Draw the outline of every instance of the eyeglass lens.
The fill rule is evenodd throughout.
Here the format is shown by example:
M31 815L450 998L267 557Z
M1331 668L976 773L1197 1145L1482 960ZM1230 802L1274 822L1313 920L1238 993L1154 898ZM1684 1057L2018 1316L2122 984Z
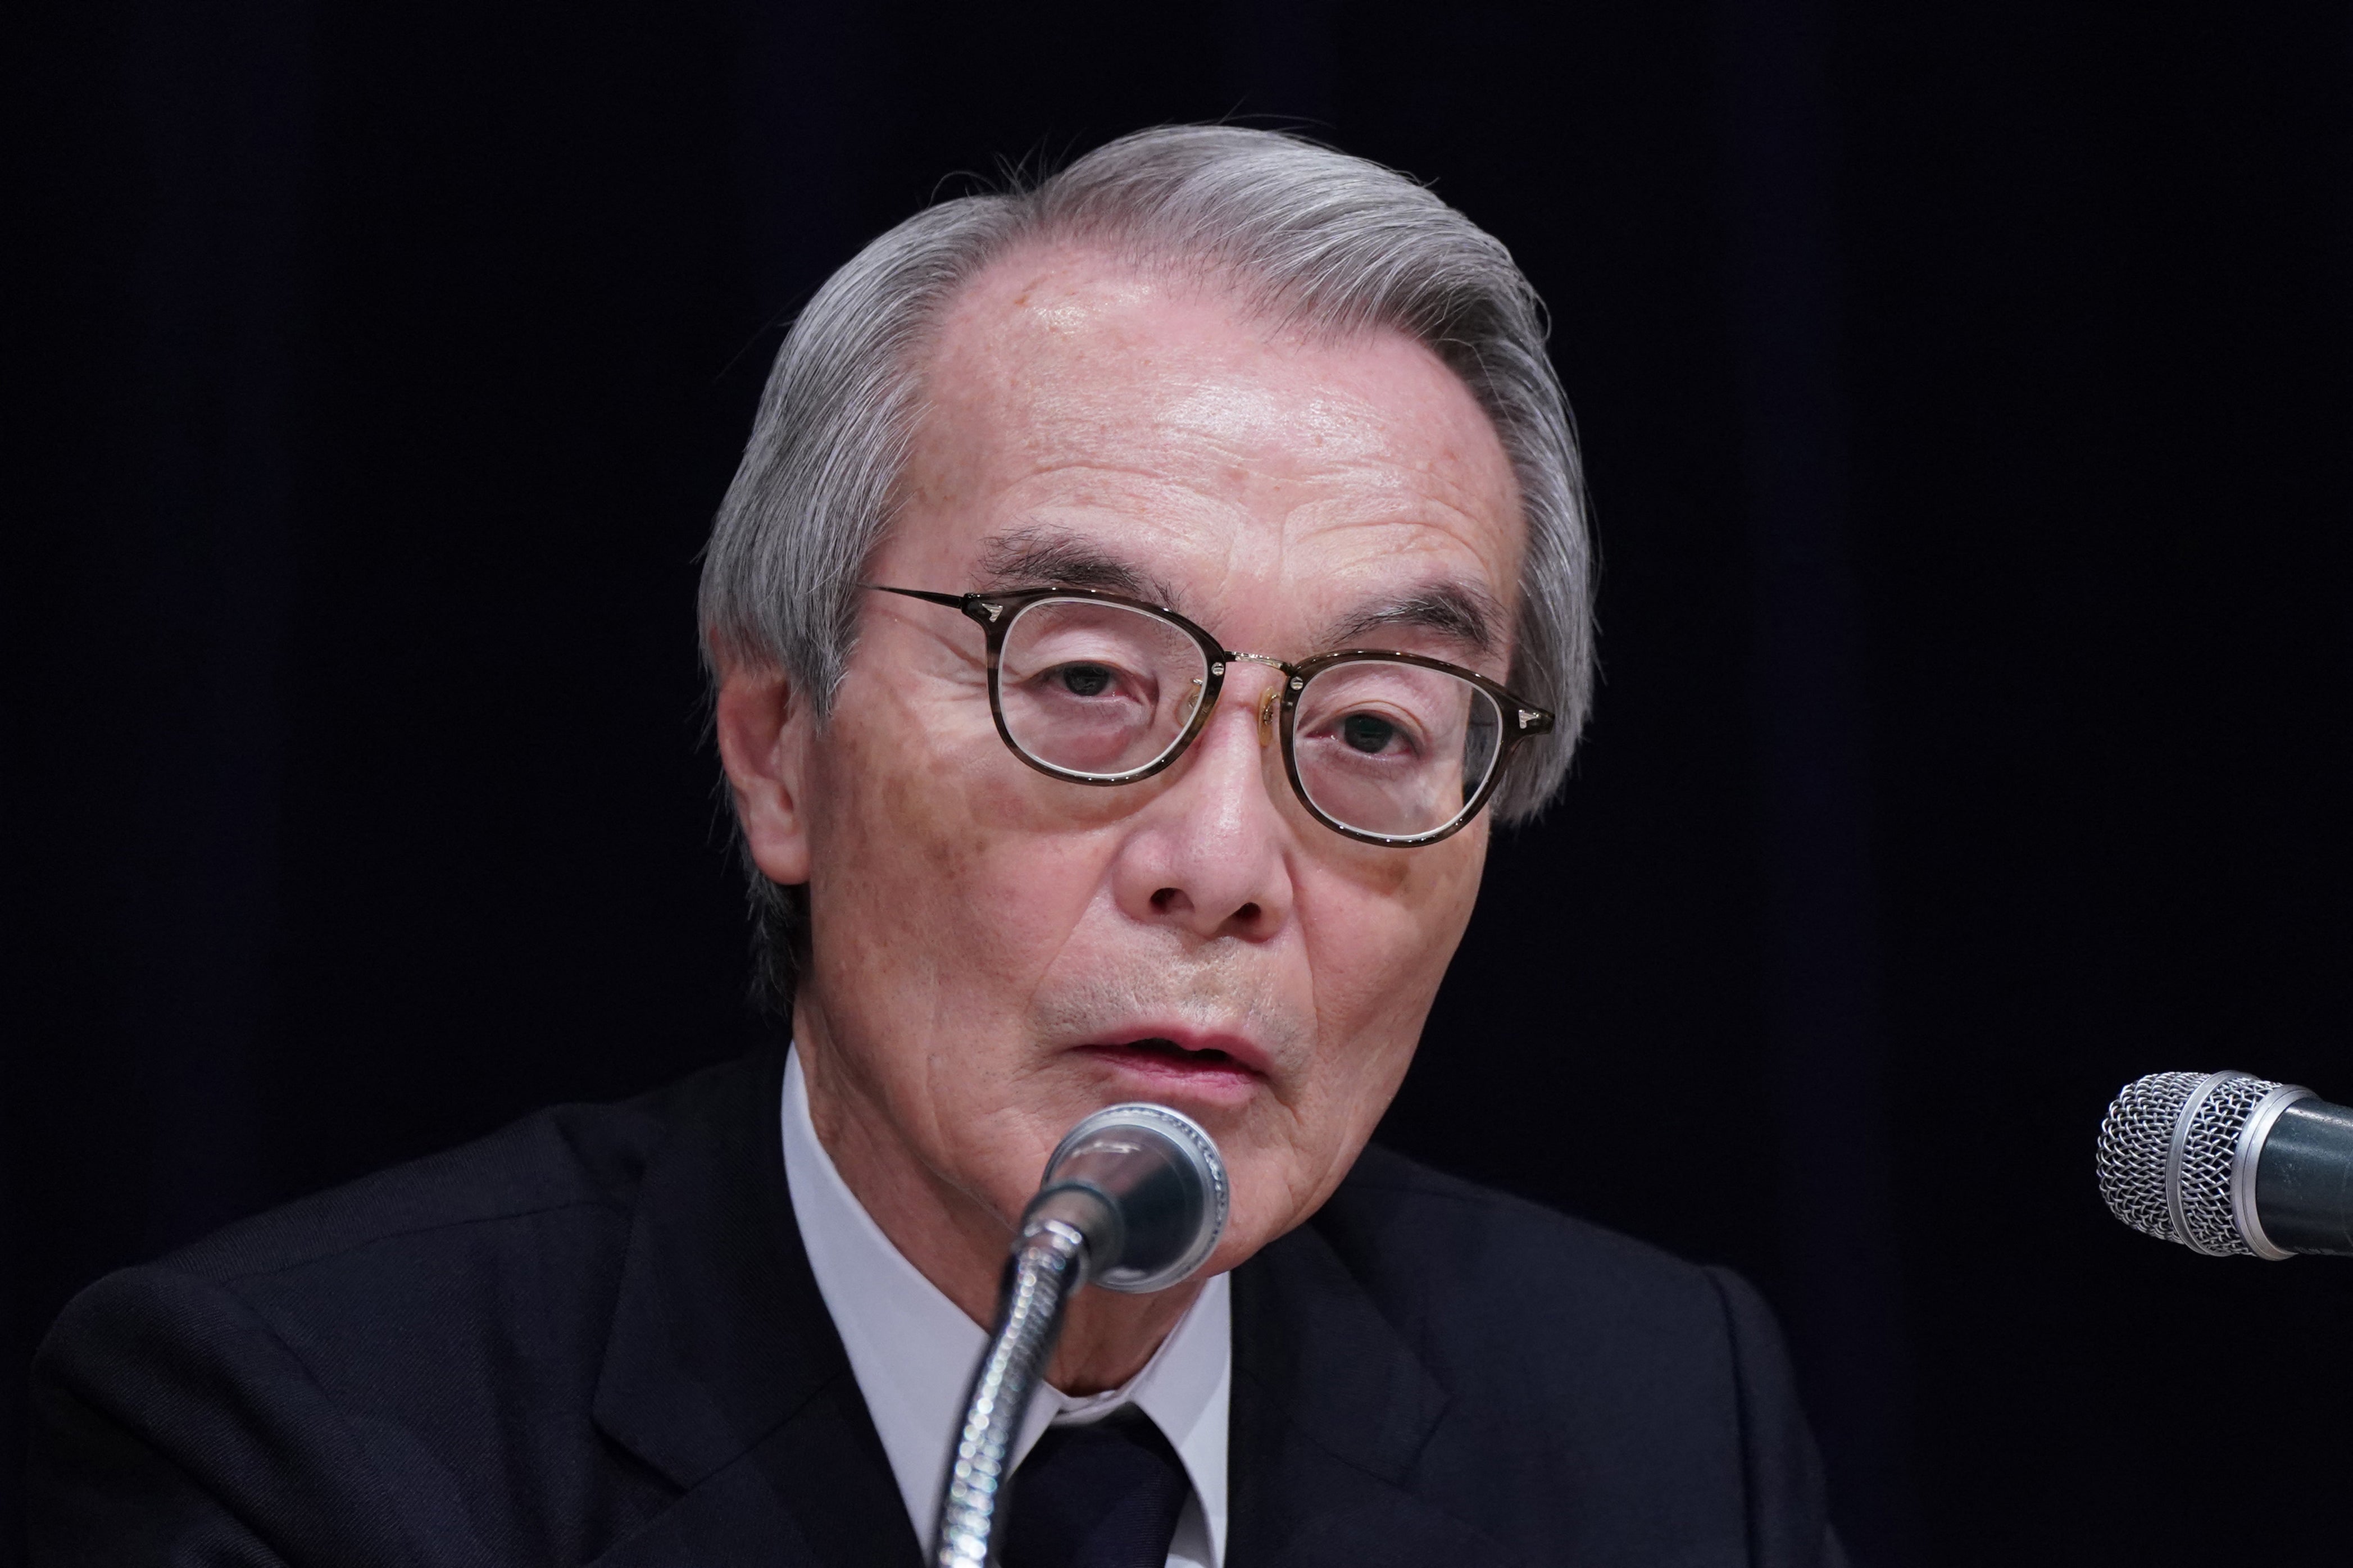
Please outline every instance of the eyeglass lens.
M1293 752L1302 789L1324 815L1349 827L1384 837L1409 837L1436 830L1454 821L1485 782L1498 750L1502 717L1493 699L1478 687L1444 672L1384 659L1344 662L1319 671L1298 695Z
M1023 753L1050 769L1092 779L1117 779L1151 767L1182 741L1208 687L1208 663L1199 645L1180 627L1142 610L1090 601L1049 599L1026 606L1007 628L999 657L998 701L1008 733ZM1320 670L1297 695L1293 750L1301 786L1319 812L1353 830L1402 838L1436 831L1453 822L1485 784L1499 750L1503 718L1494 700L1477 686L1444 672L1384 659L1349 660Z
M1154 616L1124 606L1078 600L1044 600L1022 608L1007 630L999 658L998 701L1007 731L1025 754L1052 768L1096 778L1118 777L1148 767L1165 756L1182 738L1206 690L1208 663L1198 645L1180 628Z

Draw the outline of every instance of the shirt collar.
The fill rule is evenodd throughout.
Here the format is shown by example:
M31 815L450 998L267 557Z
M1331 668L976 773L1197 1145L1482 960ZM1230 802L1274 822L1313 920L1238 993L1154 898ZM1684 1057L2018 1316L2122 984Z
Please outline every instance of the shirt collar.
M786 1063L780 1116L784 1160L794 1213L813 1274L838 1331L917 1532L929 1536L975 1367L987 1344L987 1332L939 1290L896 1248L842 1180L815 1132L797 1048ZM1050 1425L1098 1419L1133 1402L1159 1426L1183 1463L1195 1495L1180 1527L1171 1562L1189 1559L1217 1568L1223 1557L1227 1519L1228 1419L1230 1391L1230 1317L1228 1277L1210 1278L1194 1304L1144 1369L1119 1389L1075 1398L1041 1384L1013 1451L1016 1465Z

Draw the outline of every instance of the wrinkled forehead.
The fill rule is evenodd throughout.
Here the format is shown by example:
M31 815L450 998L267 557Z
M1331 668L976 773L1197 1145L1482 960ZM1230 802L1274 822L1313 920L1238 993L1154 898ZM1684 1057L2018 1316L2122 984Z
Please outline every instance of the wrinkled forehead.
M1348 617L1351 607L1420 597L1456 605L1455 628L1492 655L1506 654L1525 531L1515 479L1493 425L1464 383L1426 346L1391 329L1324 335L1284 325L1200 277L1147 273L1103 255L1050 249L1010 257L984 272L946 313L923 365L924 397L902 486L896 546L968 587L1060 584L1109 588L1167 603L1214 627L1294 639Z

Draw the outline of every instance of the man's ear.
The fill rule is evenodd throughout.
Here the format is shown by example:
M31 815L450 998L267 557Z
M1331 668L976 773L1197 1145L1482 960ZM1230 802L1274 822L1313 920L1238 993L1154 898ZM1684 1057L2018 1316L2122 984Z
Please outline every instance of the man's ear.
M716 696L715 728L721 756L740 826L754 862L770 880L786 886L808 881L811 859L806 814L809 717L782 672L738 667L724 671Z

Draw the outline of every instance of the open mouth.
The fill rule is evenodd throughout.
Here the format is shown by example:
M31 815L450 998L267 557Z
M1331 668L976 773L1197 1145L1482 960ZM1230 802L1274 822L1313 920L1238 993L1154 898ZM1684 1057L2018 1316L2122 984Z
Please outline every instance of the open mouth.
M1152 1037L1127 1042L1104 1048L1157 1058L1189 1066L1212 1067L1228 1064L1237 1067L1240 1065L1225 1050L1214 1047L1190 1048L1166 1037Z
M1155 1035L1124 1041L1092 1044L1082 1048L1086 1055L1118 1069L1122 1075L1172 1090L1183 1089L1221 1098L1248 1094L1264 1080L1264 1073L1235 1052L1208 1042L1192 1044Z

